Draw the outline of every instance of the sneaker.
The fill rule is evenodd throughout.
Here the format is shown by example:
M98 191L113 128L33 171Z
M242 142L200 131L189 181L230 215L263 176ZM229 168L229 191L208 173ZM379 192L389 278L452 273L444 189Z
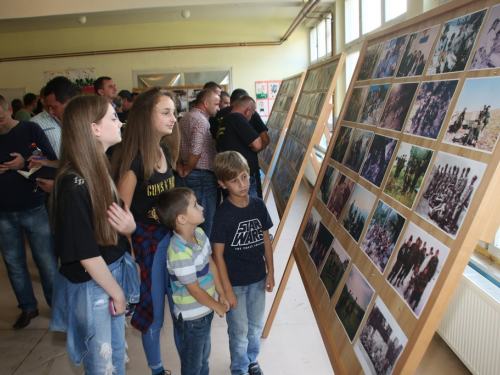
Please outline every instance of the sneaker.
M171 375L171 371L162 367L156 370L159 372L155 372L155 370L152 370L152 375Z
M135 311L135 304L131 304L127 303L126 305L125 316L127 316L128 317L133 315Z
M264 375L264 373L262 371L258 362L254 362L256 363L251 363L249 366L248 373L249 371L249 375Z
M38 309L37 310L29 312L22 312L18 317L14 325L13 326L14 329L21 329L27 327L30 323L32 319L36 318L39 314Z

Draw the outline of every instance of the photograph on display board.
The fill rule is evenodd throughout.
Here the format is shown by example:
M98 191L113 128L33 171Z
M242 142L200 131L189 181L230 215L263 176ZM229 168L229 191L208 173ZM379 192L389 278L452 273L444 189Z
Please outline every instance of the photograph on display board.
M383 48L378 65L375 72L374 79L386 78L394 76L398 63L400 57L403 51L404 46L408 35L403 35L398 37L391 40L386 41Z
M381 273L384 273L385 269L405 224L406 219L391 207L381 200L379 200L377 206L371 219L366 233L360 247L365 253Z
M314 70L309 70L307 73L303 86L302 91L307 91L316 89L316 85L315 87L316 81L316 77L318 70L316 69Z
M357 122L358 116L359 118L359 113L365 100L365 98L368 92L369 86L363 86L361 87L357 87L353 89L349 102L347 109L344 116L344 121Z
M459 80L450 80L448 81L433 81L423 82L419 90L404 131L407 134L433 139L437 139L450 104L458 84Z
M369 215L374 205L376 198L376 196L371 193L360 185L357 184L351 197L342 221L342 225L357 244L365 227Z
M322 218L316 209L313 206L312 208L302 236L305 245L309 253L311 250L311 248L316 231Z
M327 90L330 86L330 85L338 66L338 61L333 62L333 63L323 67L320 70L317 77L318 85L317 84L318 89L325 90Z
M268 85L269 86L268 88L269 98L276 98L278 94L280 85L280 82L278 81L274 82L269 82Z
M415 211L418 215L439 228L454 238L458 232L466 215L473 196L482 179L487 164L482 163L466 158L443 152L439 152L431 169L430 177L428 178L422 194L419 200Z
M291 163L294 169L298 174L299 172L305 157L306 151L307 150L299 145L297 149L297 151L293 156Z
M190 103L195 100L199 92L203 90L201 89L188 89L188 102Z
M311 246L311 250L309 254L318 272L323 263L332 244L334 239L333 235L327 227L321 221L316 235Z
M331 299L340 283L346 271L351 259L338 240L334 238L332 249L327 258L324 266L320 274L320 278L330 298Z
M372 79L376 65L379 60L383 47L383 42L378 44L374 45L367 48L360 69L357 79L357 81L369 80Z
M377 134L376 133L369 149L362 169L361 176L362 177L377 187L380 187L396 147L398 141L397 139Z
M454 110L446 133L443 142L490 153L492 153L497 143L500 131L500 105L497 100L500 96L500 77L488 77L486 78L466 79Z
M487 21L481 37L476 47L469 70L491 69L500 67L500 4L492 7Z
M274 152L274 151L272 147L266 147L263 151L259 152L259 156L263 159L268 166L270 165Z
M382 111L384 105L385 99L389 90L390 84L384 84L380 85L376 85L370 86L368 94L362 111L358 122L361 124L370 125L376 125Z
M392 86L378 125L377 127L398 132L402 130L407 115L412 104L418 87L418 82L409 83L393 84Z
M402 77L421 76L423 73L432 47L439 30L440 25L436 25L436 26L411 34L405 49L396 77Z
M484 9L446 22L443 27L426 74L428 75L453 72L459 72L464 70L471 54L473 47L482 25L487 9Z
M352 343L363 319L367 309L374 295L374 290L355 265L352 265L338 301L335 307L335 311L351 343Z
M425 175L433 155L433 150L424 148L407 143L402 143L399 148L397 155L391 167L389 177L385 185L384 192L386 194L410 209L412 209L414 203L420 189L421 184Z
M261 81L255 83L256 98L259 99L267 99L268 97L268 87L267 82L263 81Z
M330 157L333 160L341 164L342 164L345 156L352 136L354 132L354 128L346 126L341 126L340 130Z
M335 168L330 165L328 165L323 177L320 187L318 191L317 196L326 206L333 191L334 185L338 177L339 170Z
M404 232L399 250L392 258L386 280L409 307L418 318L420 316L436 283L442 268L451 250L442 243L412 222L410 222L405 232Z
M370 131L368 131L361 129L356 129L353 136L353 140L350 145L344 162L344 166L357 173L359 172L371 140L374 133Z
M177 90L172 90L177 96L179 99L181 103L181 111L179 112L187 112L188 110L188 93L186 89L175 89Z
M276 176L275 181L277 182L279 191L286 204L289 200L293 187L295 181L288 171L282 158L280 157L276 167Z
M273 127L269 126L268 127L268 133L270 141L270 143L276 145L279 139L281 132L281 131Z
M406 346L408 339L399 325L379 296L377 296L374 305L360 334L354 346L354 350L363 369L365 375L388 375L392 374L396 364Z
M341 172L336 182L331 196L327 205L328 210L331 212L336 219L338 221L343 209L347 203L355 185L355 182L343 174Z

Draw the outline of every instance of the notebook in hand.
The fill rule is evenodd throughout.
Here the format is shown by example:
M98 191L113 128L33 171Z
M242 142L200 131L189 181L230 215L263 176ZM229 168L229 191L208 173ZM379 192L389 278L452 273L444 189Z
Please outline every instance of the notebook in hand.
M56 175L57 168L56 167L46 166L42 166L40 167L33 168L29 171L27 171L17 170L17 172L29 180L34 181L38 178L49 179L54 180Z

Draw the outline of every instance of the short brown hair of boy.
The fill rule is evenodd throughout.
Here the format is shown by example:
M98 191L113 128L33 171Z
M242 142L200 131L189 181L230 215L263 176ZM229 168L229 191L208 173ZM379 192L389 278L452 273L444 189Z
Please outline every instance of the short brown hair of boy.
M217 179L223 181L227 181L232 179L236 177L245 170L248 174L250 171L248 164L245 158L239 153L235 151L225 151L216 155L214 163L214 173Z
M186 213L189 205L190 198L195 195L194 191L185 187L180 187L164 191L158 196L158 200L155 209L156 213L161 224L169 229L174 230L176 229L176 220L178 216Z

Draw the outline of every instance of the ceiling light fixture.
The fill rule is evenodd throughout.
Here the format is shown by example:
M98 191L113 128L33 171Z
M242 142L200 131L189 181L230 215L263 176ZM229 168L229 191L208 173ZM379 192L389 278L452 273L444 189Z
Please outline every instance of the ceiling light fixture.
M81 16L77 18L78 22L83 25L84 24L85 24L87 20L86 17L87 16Z
M190 17L190 11L188 10L182 10L181 12L181 16L186 19Z

